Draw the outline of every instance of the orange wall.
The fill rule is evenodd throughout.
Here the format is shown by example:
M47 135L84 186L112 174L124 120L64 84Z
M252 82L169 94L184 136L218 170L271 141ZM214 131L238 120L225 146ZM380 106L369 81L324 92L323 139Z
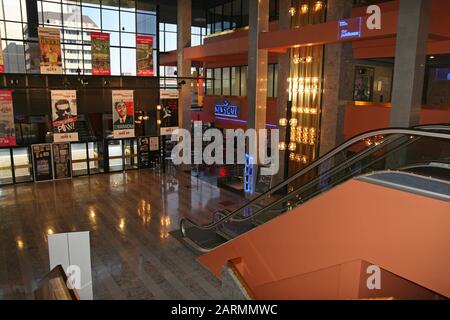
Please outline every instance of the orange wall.
M357 260L369 261L397 275L444 296L450 297L450 232L450 203L359 181L351 180L289 212L221 246L199 258L201 263L219 277L223 266L231 259L242 258L242 263L237 267L254 293L258 298L258 287ZM270 299L278 299L277 292L289 290L293 293L292 299L296 299L295 292L308 291L308 287L291 288L289 283L274 289Z
M359 106L355 106L355 103L349 103L345 108L345 120L344 135L346 139L351 138L365 132L377 129L390 127L390 115L391 105L388 103L381 104L373 103L362 103L365 105ZM421 119L420 124L437 124L450 123L450 107L435 107L423 106L421 114Z

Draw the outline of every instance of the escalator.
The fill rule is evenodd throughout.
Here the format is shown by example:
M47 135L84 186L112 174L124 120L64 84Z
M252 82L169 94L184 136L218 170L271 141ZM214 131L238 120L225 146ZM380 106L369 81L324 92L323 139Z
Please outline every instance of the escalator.
M241 207L233 211L223 210L216 212L212 222L207 225L200 225L189 219L183 219L180 224L183 240L198 252L208 252L224 243L241 235L295 208L337 186L346 181L376 172L396 171L412 173L443 180L448 180L450 159L450 125L435 125L433 126L424 126L408 129L384 129L362 134L346 142L299 171L281 183L262 194L257 196Z

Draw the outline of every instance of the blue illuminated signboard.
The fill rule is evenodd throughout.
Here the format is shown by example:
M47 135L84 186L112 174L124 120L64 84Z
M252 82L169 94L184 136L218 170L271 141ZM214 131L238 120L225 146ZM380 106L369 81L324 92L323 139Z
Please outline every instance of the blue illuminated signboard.
M358 17L360 18L356 18L344 20L339 21L339 30L338 39L340 40L347 39L360 38L361 36L362 21L362 17Z
M435 80L438 81L450 81L450 68L437 68L436 71L436 75Z
M237 105L232 105L227 101L222 102L224 103L216 103L215 108L215 115L218 116L226 117L231 118L238 118L238 114L239 108Z

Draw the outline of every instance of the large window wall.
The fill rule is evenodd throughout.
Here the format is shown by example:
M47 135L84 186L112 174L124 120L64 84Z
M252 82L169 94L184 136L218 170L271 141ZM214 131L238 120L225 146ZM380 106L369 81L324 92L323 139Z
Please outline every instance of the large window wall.
M248 26L249 22L249 1L253 0L233 0L207 9L207 34L213 34L229 30L231 30ZM270 20L278 20L278 4L279 0L270 0Z
M157 56L157 18L156 7L145 0L87 0L83 1L55 0L36 1L35 6L27 7L27 0L0 0L0 31L5 62L5 73L39 73L39 51L37 35L35 31L36 25L44 27L53 27L61 30L61 39L64 74L76 74L78 69L85 75L92 74L90 36L92 31L109 33L111 40L111 75L121 75L136 76L136 35L148 35L155 36L154 49L154 60L156 66ZM37 21L28 21L28 17L37 16ZM29 10L38 12L28 12Z
M227 67L210 69L206 69L206 95L215 96L247 96L248 66L234 66L232 67ZM278 68L277 64L269 64L268 69L268 97L277 97Z

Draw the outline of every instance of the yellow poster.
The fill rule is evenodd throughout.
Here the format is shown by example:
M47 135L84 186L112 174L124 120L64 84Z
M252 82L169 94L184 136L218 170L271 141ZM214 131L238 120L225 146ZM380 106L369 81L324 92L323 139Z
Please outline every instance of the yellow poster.
M40 49L41 54L40 59L40 68L41 74L63 74L62 63L61 45L60 34L60 29L48 28L39 27L38 30Z

